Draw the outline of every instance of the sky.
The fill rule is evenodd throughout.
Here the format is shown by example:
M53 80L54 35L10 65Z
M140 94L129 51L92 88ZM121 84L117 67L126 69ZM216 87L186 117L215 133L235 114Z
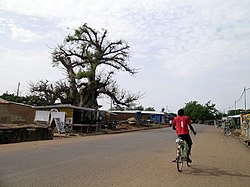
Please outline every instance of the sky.
M215 104L217 109L223 112L236 108L250 108L250 89L242 95L244 88L250 88L250 0L145 0L141 1L135 0L52 0L0 0L0 95L7 92L10 94L17 93L18 83L20 83L20 94L24 96L29 93L29 86L30 82L36 83L40 80L48 80L52 82L66 79L62 71L51 64L51 53L53 48L62 43L66 36L73 33L73 30L86 23L91 27L99 31L107 28L109 40L125 39L130 47L130 57L128 61L131 67L139 69L138 73L134 76L124 72L118 72L116 76L117 82L121 88L125 89L132 93L143 93L143 97L137 103L145 108L152 107L158 112L163 108L169 112L175 112L189 102L194 100L203 105L209 101ZM98 103L103 105L103 109L109 109L110 101L102 97Z

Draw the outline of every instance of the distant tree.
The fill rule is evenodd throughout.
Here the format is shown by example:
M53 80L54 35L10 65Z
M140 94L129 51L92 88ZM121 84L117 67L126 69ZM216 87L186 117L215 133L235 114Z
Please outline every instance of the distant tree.
M136 111L155 111L154 107L149 107L145 108L141 105L137 106L125 107L127 108L119 106L118 105L114 107L110 110L117 110L124 111L125 110L134 111L138 110Z
M189 116L191 120L196 121L201 120L202 116L201 118L203 111L203 106L196 101L190 101L188 104L187 102L184 108L185 110L185 115L188 115Z
M47 102L43 104L49 105L54 104L56 100L61 99L59 100L63 103L70 103L69 96L69 88L67 84L65 82L59 81L54 84L49 83L49 81L48 80L42 81L44 80L40 80L39 82L35 84L31 82L30 84L29 82L30 87L30 91L33 95L31 96L36 97L46 101Z
M190 101L188 104L187 102L184 108L185 110L185 115L188 115L194 122L198 122L200 121L205 122L203 121L210 120L221 119L222 115L222 113L218 111L215 107L215 104L211 103L211 101L209 101L203 105L200 104L196 101Z
M137 106L133 108L133 110L137 110L142 111L144 110L144 108L141 104L140 106Z
M154 107L148 107L143 110L147 111L155 111Z
M142 111L144 110L144 108L141 104L140 106L132 105L134 106L127 107L126 110L131 110L129 111L133 110L137 110Z
M116 111L114 110L120 111L124 111L125 109L126 108L119 105L115 105L115 106L109 109L112 111Z
M132 94L124 90L119 89L119 87L113 77L117 71L125 71L132 75L136 74L136 70L130 67L126 61L129 56L129 47L125 40L119 40L110 42L107 38L107 30L103 30L99 32L93 29L86 24L74 30L74 34L66 36L63 44L56 46L52 53L53 66L64 69L67 75L68 81L65 85L67 85L66 101L72 104L87 107L97 107L98 105L97 98L102 95L110 97L114 105L121 105L129 107L134 102L138 100L141 96L140 94Z
M51 103L47 103L49 102L45 99L38 96L32 95L28 95L24 98L26 98L26 102L23 103L34 106L43 106L48 105Z
M28 95L24 97L17 96L13 94L3 94L0 98L4 99L5 100L13 102L26 104L31 105L47 105L48 103L46 99L45 101L45 99L38 96L32 95L34 96L30 96Z
M4 94L0 96L0 98L4 99L5 100L15 102L19 102L17 101L22 99L21 98L17 96L16 96L13 94L8 94L4 93Z
M205 116L204 118L208 120L210 120L221 119L222 115L222 113L218 111L215 107L216 105L212 103L210 102L212 101L207 101L209 102L205 103L204 108L205 112Z

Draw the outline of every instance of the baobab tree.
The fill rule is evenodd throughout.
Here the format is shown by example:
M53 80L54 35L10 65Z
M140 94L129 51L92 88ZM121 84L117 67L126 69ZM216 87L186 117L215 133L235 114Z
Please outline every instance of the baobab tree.
M108 33L104 28L101 33L93 29L86 24L74 30L74 33L65 37L63 44L57 46L53 49L52 56L52 64L56 67L61 68L66 72L67 78L67 86L68 84L67 92L63 93L62 89L58 89L65 96L64 100L71 104L81 106L94 108L98 106L97 98L103 95L110 97L114 104L119 105L130 106L141 97L140 93L134 94L128 92L128 91L120 89L114 77L114 75L120 71L125 71L132 75L136 74L137 70L133 68L127 63L129 56L129 47L126 41L122 40L110 41L106 38ZM65 84L63 84L64 88Z

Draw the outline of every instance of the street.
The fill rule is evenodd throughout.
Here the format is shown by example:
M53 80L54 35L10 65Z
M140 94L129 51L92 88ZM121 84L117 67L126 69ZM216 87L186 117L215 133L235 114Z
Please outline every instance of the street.
M183 172L179 173L176 168L176 164L171 162L176 156L175 144L176 134L171 128L166 128L118 134L68 138L59 138L54 140L0 145L0 187L57 187L107 186L130 186L171 187L186 186L237 187L245 187L250 185L250 150L238 139L234 137L223 137L221 129L218 129L213 126L199 125L194 125L197 132L197 136L192 136L194 144L191 157L193 161L190 168L184 166Z

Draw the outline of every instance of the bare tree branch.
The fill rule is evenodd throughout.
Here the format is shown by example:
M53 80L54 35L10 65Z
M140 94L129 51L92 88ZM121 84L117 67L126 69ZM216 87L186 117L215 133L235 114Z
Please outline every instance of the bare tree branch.
M69 101L73 104L89 107L94 107L98 106L97 99L99 95L104 94L110 97L115 103L128 106L132 103L140 98L140 94L132 94L124 90L120 90L113 78L114 73L117 71L125 71L133 75L138 71L135 69L130 67L126 61L129 57L129 47L126 41L122 40L113 41L111 42L107 40L107 30L102 30L102 33L97 31L85 24L74 31L74 34L66 36L63 45L58 45L54 50L52 54L53 64L58 67L62 65L67 72L69 89L68 93ZM97 73L97 69L103 69L104 70ZM64 84L60 86L64 88Z

